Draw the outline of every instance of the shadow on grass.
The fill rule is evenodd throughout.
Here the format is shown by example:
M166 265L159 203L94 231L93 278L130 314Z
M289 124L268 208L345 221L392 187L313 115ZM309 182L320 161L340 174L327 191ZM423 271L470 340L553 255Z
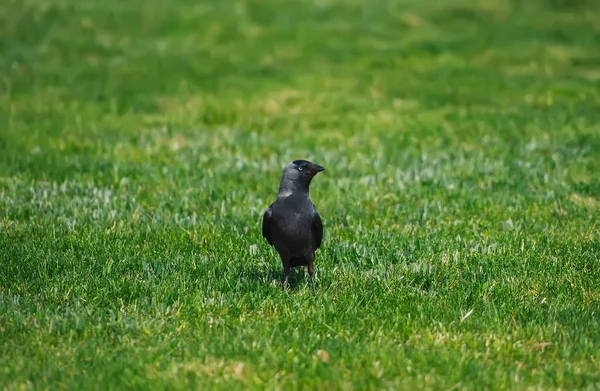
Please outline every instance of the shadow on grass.
M275 280L281 288L283 288L284 276L283 268L271 266L267 269L257 268L254 269L244 268L240 270L240 278L243 279L252 281L256 283L270 283ZM288 281L289 290L297 290L301 282L305 281L306 276L308 275L305 267L297 267L291 269Z

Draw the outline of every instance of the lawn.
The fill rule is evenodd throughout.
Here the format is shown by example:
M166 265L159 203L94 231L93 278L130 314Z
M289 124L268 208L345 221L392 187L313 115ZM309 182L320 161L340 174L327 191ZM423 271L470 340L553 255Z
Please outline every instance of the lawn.
M600 3L592 0L401 0L173 0L3 0L0 15L0 389L312 389L323 390L428 389L598 389L600 381ZM282 167L295 159L308 159L328 168L313 180L310 193L324 221L324 241L315 258L317 297L304 270L294 271L290 290L282 290L282 263L261 235L262 214L275 198Z

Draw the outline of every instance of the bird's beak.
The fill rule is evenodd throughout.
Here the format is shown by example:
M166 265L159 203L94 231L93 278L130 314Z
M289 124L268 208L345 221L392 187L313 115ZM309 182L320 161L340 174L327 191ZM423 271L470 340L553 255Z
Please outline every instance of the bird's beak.
M319 165L315 165L314 169L317 173L325 170L325 168L324 167Z

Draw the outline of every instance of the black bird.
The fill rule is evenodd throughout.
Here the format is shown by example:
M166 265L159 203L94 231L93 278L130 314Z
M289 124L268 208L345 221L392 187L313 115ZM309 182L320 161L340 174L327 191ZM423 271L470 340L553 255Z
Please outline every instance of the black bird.
M269 244L275 247L282 260L285 276L284 287L287 287L290 269L299 266L307 266L308 272L310 276L314 294L316 295L314 284L314 264L315 252L321 245L323 234L323 228L321 219L309 195L309 185L314 176L326 168L305 160L296 160L285 167L282 174L277 199L268 209L263 216L262 229L262 234Z

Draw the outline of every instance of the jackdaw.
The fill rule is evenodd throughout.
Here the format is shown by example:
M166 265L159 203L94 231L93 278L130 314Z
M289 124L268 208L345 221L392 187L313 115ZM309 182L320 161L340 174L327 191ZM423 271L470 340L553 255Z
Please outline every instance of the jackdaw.
M321 219L309 195L309 185L314 176L326 168L305 160L295 160L284 168L280 183L277 200L271 204L263 216L262 229L262 234L269 244L275 247L281 258L285 275L284 288L287 288L290 269L299 266L307 266L314 294L316 295L314 284L314 265L315 251L320 247L323 235L323 228Z

